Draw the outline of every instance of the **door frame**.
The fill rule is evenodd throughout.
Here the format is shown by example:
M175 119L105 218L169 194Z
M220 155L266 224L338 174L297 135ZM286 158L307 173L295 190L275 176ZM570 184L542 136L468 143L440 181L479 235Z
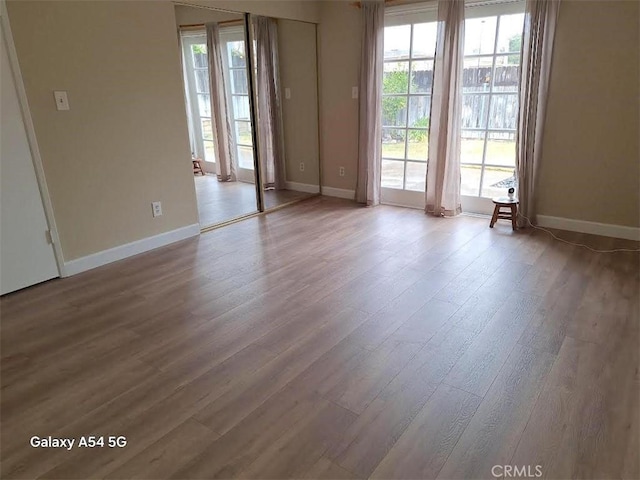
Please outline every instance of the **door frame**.
M7 53L14 80L21 112L36 178L52 245L59 276L64 277L69 276L65 270L64 258L61 246L52 203L47 184L32 117L30 111L26 92L14 42L5 0L0 0L0 19L2 30L7 49Z

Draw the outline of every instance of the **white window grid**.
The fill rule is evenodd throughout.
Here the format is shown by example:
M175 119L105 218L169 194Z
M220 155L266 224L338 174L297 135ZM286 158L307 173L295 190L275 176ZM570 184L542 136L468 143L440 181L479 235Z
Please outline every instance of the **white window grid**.
M407 167L408 163L414 163L422 165L428 162L428 157L424 160L412 159L408 158L409 141L409 130L420 130L428 132L429 127L409 127L410 98L415 97L428 97L431 102L432 91L427 92L415 93L411 93L411 75L413 63L423 61L434 61L435 55L427 56L413 56L414 25L430 22L416 22L410 24L410 33L409 56L407 59L401 58L383 60L385 64L389 63L408 62L408 68L409 76L407 92L398 94L383 94L383 98L388 97L395 97L406 98L406 104L405 121L404 126L381 125L384 128L399 130L403 130L405 135L404 158L400 158L382 157L382 160L388 160L398 162L403 162L403 177L402 190L406 190L407 178Z
M488 100L483 123L485 128L471 128L463 127L462 130L466 131L484 133L484 139L481 163L461 163L461 167L480 167L480 181L478 187L477 197L481 197L484 183L485 172L486 168L509 168L508 166L497 164L487 163L486 160L487 149L490 133L498 133L517 134L517 127L512 129L502 128L491 128L489 124L489 117L491 110L491 105L496 96L507 95L514 96L518 102L519 86L515 92L505 91L495 92L494 88L497 59L513 56L517 54L520 57L520 52L515 52L497 53L500 28L500 22L502 17L511 13L502 15L496 15L495 35L493 49L492 53L476 54L464 55L464 60L479 58L485 58L492 57L491 70L491 78L488 91L468 92L464 92L462 96L488 96ZM519 65L521 69L521 57L519 59Z

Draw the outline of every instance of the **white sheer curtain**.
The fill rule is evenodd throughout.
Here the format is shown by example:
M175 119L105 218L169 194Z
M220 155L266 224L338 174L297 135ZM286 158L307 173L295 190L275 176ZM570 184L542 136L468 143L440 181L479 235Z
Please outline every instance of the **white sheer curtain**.
M361 4L362 20L362 48L360 80L359 109L359 150L356 195L356 201L372 207L380 203L381 160L382 136L381 131L381 114L384 36L384 3L379 1L366 2L364 0Z
M219 33L219 28L216 22L206 23L208 61L210 84L211 121L214 140L218 181L236 181L236 169L233 138L226 100L226 85L227 81L223 64L223 56Z
M541 154L543 132L554 39L559 9L560 0L526 0L525 17L523 38L518 127L518 137L516 147L516 167L518 183L518 196L520 203L518 219L518 226L525 226L529 223L526 217L535 224L535 190Z
M257 102L259 145L259 154L261 167L262 181L265 188L274 188L278 190L286 188L286 183L280 87L278 48L277 23L276 19L260 16L252 16L256 46L257 68Z
M440 0L438 4L438 24L431 112L426 183L426 212L439 216L454 216L461 212L460 184L461 180L460 157L461 135L462 78L464 46L464 0Z

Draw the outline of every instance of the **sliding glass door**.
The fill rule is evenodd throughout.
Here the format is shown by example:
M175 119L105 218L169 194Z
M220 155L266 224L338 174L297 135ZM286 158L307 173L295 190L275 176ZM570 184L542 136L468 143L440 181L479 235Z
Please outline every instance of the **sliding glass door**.
M385 15L382 114L381 201L387 203L420 207L424 205L424 196L428 153L430 114L437 27L435 10L419 8L414 11L407 11L397 14L392 11Z
M216 162L213 141L213 135L211 117L210 89L208 67L206 36L202 31L197 33L187 33L182 35L183 57L185 72L185 82L187 86L187 99L189 115L189 129L192 154L196 157L212 163Z
M246 182L254 183L254 165L252 135L252 125L250 112L249 95L247 76L247 62L244 33L244 28L229 27L221 30L220 37L224 47L225 58L223 59L226 76L228 80L226 83L232 133L234 139L235 149L234 154L237 160L238 170L238 180Z
M220 39L223 45L224 56L223 60L226 77L227 105L230 116L232 138L235 148L233 153L237 163L238 180L247 183L254 183L254 167L252 137L252 125L250 113L244 31L243 27L227 27L220 29ZM192 151L196 157L215 163L214 139L212 131L208 64L206 38L204 32L183 34L182 40L185 65L185 80L188 86L189 120Z
M515 152L517 121L524 2L490 3L466 8L461 125L461 189L463 210L480 213L492 213L491 197L505 195L509 187L515 185ZM435 8L423 5L391 7L385 12L382 120L381 202L423 208L424 204L425 181L428 157L430 111L437 26Z
M465 23L465 50L464 55L461 162L462 168L462 195L477 197L494 197L506 194L507 187L515 186L515 174L516 136L518 109L518 92L521 60L520 55L524 14L520 13L503 15L495 15L467 19Z
M384 34L384 60L382 114L382 150L381 183L387 197L392 197L394 193L385 190L394 188L399 199L404 192L424 192L426 175L429 126L436 34L436 22L428 22L396 26L386 27Z

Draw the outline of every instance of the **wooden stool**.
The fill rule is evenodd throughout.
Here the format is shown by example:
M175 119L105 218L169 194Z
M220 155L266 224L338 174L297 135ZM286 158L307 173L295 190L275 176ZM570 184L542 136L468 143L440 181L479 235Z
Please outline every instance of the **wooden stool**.
M495 205L494 211L490 223L490 228L493 228L498 219L506 219L511 220L513 230L517 230L516 219L517 217L518 199L515 198L511 199L507 197L499 197L491 199ZM501 208L507 208L510 210L502 212Z
M192 158L193 167L193 171L194 175L199 174L203 175L201 176L205 176L205 172L202 164L202 160L199 158Z

